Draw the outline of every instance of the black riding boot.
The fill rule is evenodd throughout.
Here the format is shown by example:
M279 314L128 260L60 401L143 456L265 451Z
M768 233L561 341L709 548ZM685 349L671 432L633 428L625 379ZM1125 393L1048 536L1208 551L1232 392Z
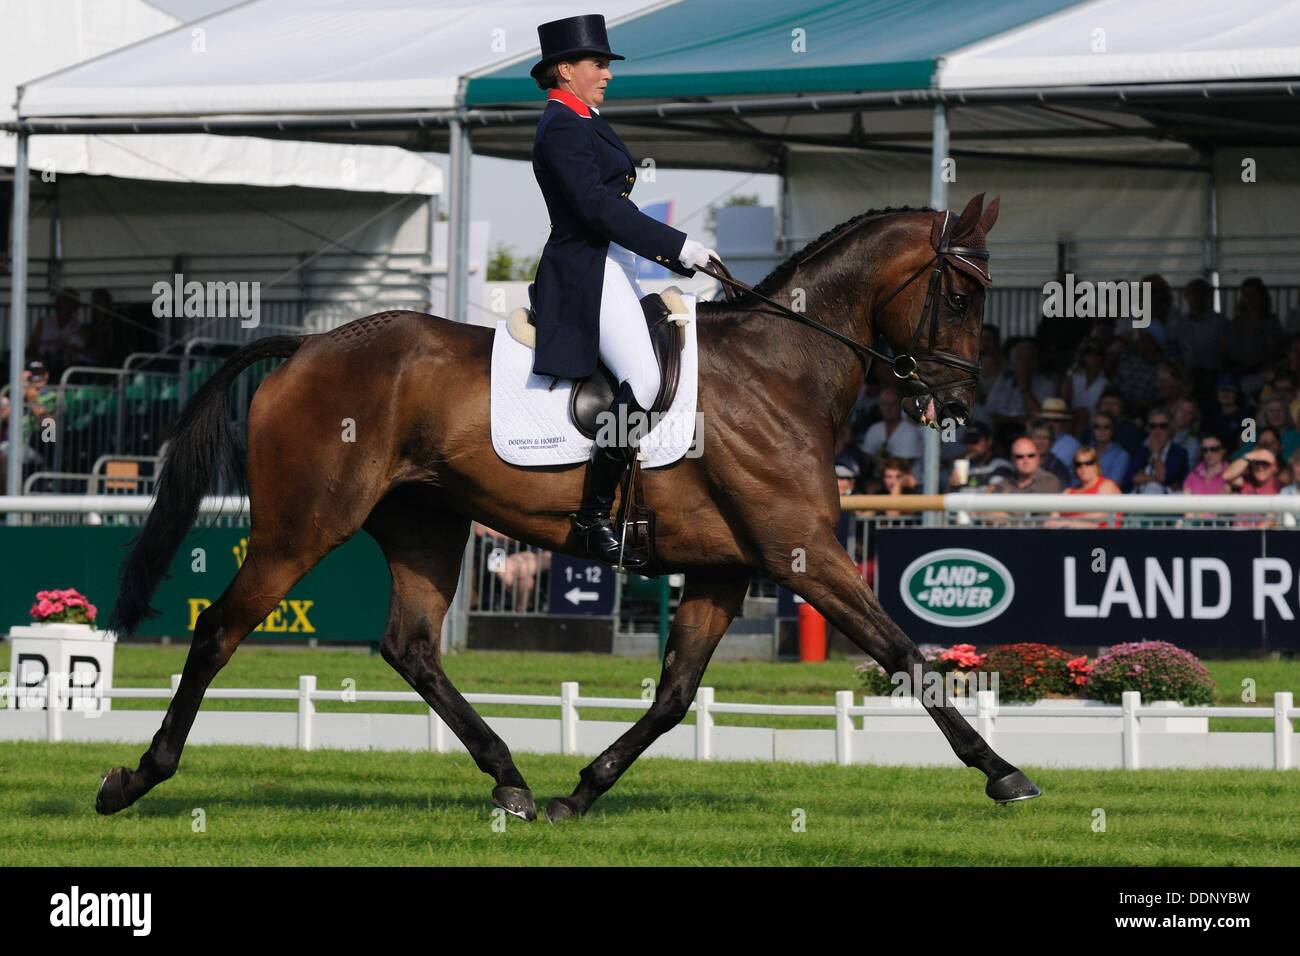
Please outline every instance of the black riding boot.
M575 519L574 526L590 557L614 565L618 563L621 544L619 536L611 521L611 510L619 481L635 457L637 442L645 426L634 430L629 423L636 414L646 412L637 402L630 386L623 382L611 405L608 413L614 417L610 428L600 428L588 470L589 479L586 494ZM633 569L644 566L644 560L635 560L631 554L625 555L623 567ZM613 440L605 445L601 443L611 431Z

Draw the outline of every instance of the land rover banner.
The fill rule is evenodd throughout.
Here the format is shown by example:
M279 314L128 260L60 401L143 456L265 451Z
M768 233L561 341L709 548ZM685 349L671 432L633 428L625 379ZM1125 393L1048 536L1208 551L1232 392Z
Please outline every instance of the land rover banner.
M1068 645L1106 645L1139 640L1168 640L1185 647L1284 650L1300 648L1300 530L1083 530L890 528L876 531L878 594L887 611L919 643L1003 643L1030 641Z

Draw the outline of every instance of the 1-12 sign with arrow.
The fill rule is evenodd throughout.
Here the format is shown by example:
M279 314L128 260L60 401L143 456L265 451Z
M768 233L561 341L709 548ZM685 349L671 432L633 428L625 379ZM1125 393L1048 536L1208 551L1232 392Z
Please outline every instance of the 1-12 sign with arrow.
M609 615L613 613L614 591L617 576L613 569L598 562L580 559L560 554L553 554L550 572L549 601L549 613L553 615Z

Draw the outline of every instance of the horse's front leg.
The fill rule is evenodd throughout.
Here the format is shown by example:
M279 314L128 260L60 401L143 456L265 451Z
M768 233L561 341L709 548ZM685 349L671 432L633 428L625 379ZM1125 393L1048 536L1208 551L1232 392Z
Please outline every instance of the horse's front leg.
M806 546L806 559L793 566L780 553L768 562L767 574L806 600L891 674L906 673L911 683L919 672L923 679L912 687L913 695L919 698L962 763L980 769L987 777L986 794L999 803L1036 797L1041 792L1023 773L997 755L948 700L941 675L936 674L940 700L936 704L931 693L923 693L925 675L931 671L916 645L884 611L876 596L859 575L852 560L830 531L816 533L813 543Z
M661 735L679 723L688 712L713 651L742 605L753 573L749 568L736 567L688 574L681 601L673 619L659 681L652 706L631 728L580 772L580 783L569 797L551 799L546 812L551 822L583 815L600 795L607 791L638 757Z

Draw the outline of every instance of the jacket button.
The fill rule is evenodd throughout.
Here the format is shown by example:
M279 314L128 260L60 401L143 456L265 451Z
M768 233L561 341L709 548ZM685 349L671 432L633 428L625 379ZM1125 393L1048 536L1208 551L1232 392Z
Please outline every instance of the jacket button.
M628 198L629 194L627 191L620 193L620 197L623 198Z

